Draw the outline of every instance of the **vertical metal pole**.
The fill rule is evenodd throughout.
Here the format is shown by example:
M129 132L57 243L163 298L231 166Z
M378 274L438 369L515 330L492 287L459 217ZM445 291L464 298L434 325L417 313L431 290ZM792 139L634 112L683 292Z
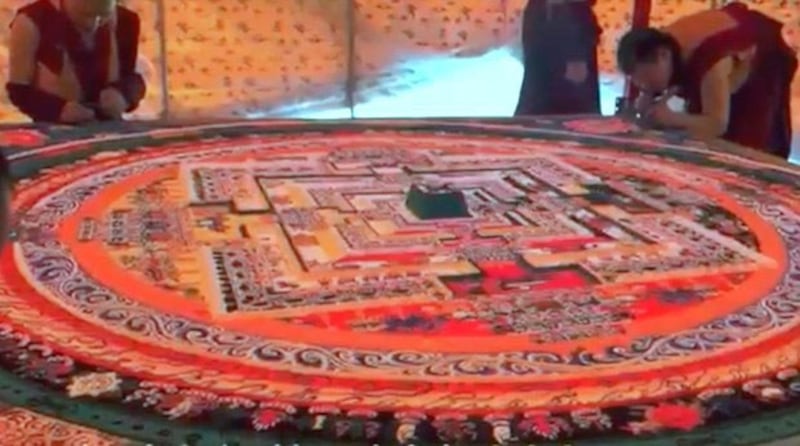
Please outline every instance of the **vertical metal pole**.
M356 46L356 9L355 0L347 0L346 12L346 16L347 41L346 45L347 57L347 76L345 86L345 101L350 111L350 119L355 119L355 91L357 87Z
M500 47L504 40L508 36L509 28L508 0L500 0L500 6L502 10L501 12L503 21L503 31L501 35L502 36L498 36L498 40L495 44L496 47Z
M162 105L161 120L167 120L170 116L170 104L168 82L168 58L167 51L166 20L166 8L164 2L168 0L157 0L157 17L156 27L159 34L160 68L160 74L162 98Z

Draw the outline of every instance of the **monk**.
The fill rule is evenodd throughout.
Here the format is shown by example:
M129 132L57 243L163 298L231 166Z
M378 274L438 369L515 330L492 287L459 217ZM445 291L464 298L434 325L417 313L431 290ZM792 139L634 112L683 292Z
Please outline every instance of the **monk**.
M720 9L706 11L685 17L661 30L649 28L632 30L621 39L617 55L620 68L642 93L637 104L645 118L662 127L683 129L700 138L721 138L785 158L789 156L791 145L791 83L797 68L797 57L782 37L782 24L740 3L732 3ZM673 111L667 105L667 100L674 95L682 97L686 105L685 112Z
M11 102L21 111L37 122L80 124L101 120L119 120L124 113L135 110L145 93L145 84L141 75L135 72L141 21L136 13L117 4L115 0L38 0L19 9L11 27L9 46L9 75L7 90Z
M601 30L592 8L596 0L529 0L524 11L522 29L524 76L515 115L578 114L596 114L600 112L599 81L597 51Z

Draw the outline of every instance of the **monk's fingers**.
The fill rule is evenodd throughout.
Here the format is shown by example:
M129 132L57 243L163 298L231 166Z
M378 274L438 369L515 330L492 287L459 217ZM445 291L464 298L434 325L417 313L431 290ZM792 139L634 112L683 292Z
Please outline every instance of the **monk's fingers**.
M654 99L651 95L647 94L640 94L636 99L634 103L634 108L640 112L644 112L653 105Z
M667 90L662 94L655 99L655 103L659 104L663 104L665 105L671 100L677 96L678 91L673 88L671 88Z
M669 98L672 98L677 96L680 90L679 91L679 87L671 87L666 91L665 96Z
M664 95L659 97L653 102L651 106L652 108L661 107L666 107L669 101L672 97L673 96Z
M651 119L657 121L661 120L669 110L666 104L660 102L653 105L646 110L643 114L646 118Z

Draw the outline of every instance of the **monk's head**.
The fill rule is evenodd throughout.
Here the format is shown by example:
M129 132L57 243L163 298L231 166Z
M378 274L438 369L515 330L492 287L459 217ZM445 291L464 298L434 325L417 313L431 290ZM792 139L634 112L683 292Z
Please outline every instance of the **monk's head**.
M11 211L10 207L11 203L11 198L12 180L7 159L0 152L0 251L3 247L7 239L8 235L11 217Z
M113 14L117 5L117 0L63 0L64 11L73 23L79 28L84 31L94 31L104 22L110 18Z
M617 52L617 59L619 67L624 74L630 77L631 81L639 90L655 94L663 92L673 85L680 60L680 49L674 38L665 32L652 28L639 28L630 31L621 38Z

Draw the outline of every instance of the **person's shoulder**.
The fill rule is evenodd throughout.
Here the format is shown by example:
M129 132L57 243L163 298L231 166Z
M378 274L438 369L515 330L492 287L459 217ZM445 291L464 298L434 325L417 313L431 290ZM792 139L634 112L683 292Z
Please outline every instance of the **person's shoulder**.
M52 20L51 14L55 10L50 0L36 0L17 9L17 16L21 15L26 17L37 24L46 22Z
M38 39L39 34L44 30L49 29L46 25L53 22L55 19L53 15L54 8L50 0L38 0L27 4L18 9L14 18L11 23L11 29L12 39L23 40L30 42L34 39Z
M140 18L137 12L129 8L119 5L121 6L117 6L117 12L116 10L118 26L125 28L128 27L138 27L140 22Z
M19 13L39 13L48 9L52 9L52 3L48 0L35 0L37 1L30 2L18 8L17 11Z
M121 19L139 19L139 14L132 9L121 5L117 6L117 16Z

